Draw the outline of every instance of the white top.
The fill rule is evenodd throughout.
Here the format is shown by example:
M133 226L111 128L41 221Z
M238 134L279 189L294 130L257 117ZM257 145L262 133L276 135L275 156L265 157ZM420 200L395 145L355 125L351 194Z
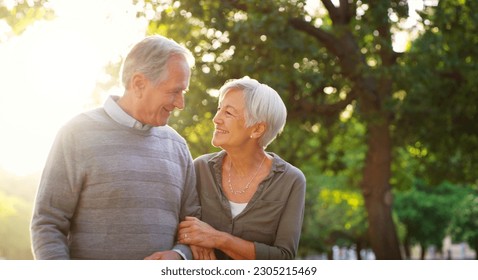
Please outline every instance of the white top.
M231 209L231 213L233 218L237 216L239 214L244 210L248 203L237 203L230 201L229 202Z

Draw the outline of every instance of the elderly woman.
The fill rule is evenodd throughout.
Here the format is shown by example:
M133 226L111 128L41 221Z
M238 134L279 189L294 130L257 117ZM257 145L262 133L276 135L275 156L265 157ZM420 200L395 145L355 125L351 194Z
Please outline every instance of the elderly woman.
M202 207L202 220L188 216L180 225L178 235L179 242L191 245L195 259L294 259L297 252L303 218L306 182L302 172L273 153L264 150L282 130L285 124L287 112L284 104L277 92L268 86L253 79L244 78L227 82L220 90L218 111L213 119L215 126L212 144L223 149L219 152L201 156L194 160L197 177L197 185Z

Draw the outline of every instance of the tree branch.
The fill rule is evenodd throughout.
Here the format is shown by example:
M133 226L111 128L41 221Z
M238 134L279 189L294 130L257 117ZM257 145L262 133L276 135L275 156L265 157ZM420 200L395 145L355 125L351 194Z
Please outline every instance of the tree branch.
M356 96L355 91L350 91L346 98L342 100L332 104L315 104L303 99L299 100L299 102L295 102L300 111L304 113L317 113L323 115L327 115L331 116L339 113L345 109L347 105L351 104L352 101L355 100Z
M307 100L301 96L297 99L299 90L296 83L292 82L289 87L289 91L290 93L288 101L289 104L294 104L298 109L297 111L307 114L312 113L318 113L324 115L334 115L344 110L346 106L352 102L356 98L355 93L351 91L344 100L339 101L335 103L329 104L318 104L309 100ZM312 95L315 96L323 92L323 88L319 88L314 90Z
M329 33L319 28L315 27L308 22L300 18L292 18L288 20L292 27L300 31L302 31L320 41L329 51L338 56L339 52L338 46L339 44L336 37Z
M237 9L247 12L247 6L246 4L242 4L237 0L230 0L228 1L227 1L231 6Z
M349 5L348 0L340 0L340 3L338 7L337 7L333 4L331 0L322 0L323 3L328 12L330 17L335 25L347 25L350 21L352 19L353 13L353 9L349 9Z
M341 12L343 19L344 23L346 24L350 23L351 19L355 16L355 10L356 12L355 5L356 2L354 0L350 5L348 0L340 0L340 6Z
M340 20L340 12L338 8L333 4L331 0L322 0L322 2L327 10L329 15L333 22L334 23L339 24Z

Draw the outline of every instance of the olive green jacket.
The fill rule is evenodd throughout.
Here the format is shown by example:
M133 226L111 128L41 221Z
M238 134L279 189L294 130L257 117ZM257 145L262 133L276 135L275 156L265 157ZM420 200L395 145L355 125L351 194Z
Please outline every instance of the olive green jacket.
M229 233L242 239L254 242L256 259L294 259L297 252L303 219L304 211L306 184L306 179L302 172L273 153L267 153L273 157L273 164L270 172L262 182L244 210L234 218L232 218L230 205L222 190L222 161L227 152L221 152L204 155L195 159L194 164L196 172L198 189L202 210L202 220L218 230ZM217 259L230 259L224 253L216 250Z

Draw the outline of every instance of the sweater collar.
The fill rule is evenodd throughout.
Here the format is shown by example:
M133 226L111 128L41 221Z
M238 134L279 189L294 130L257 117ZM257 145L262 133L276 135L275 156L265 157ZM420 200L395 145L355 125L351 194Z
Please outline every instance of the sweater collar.
M113 120L122 125L139 130L143 130L144 131L148 130L153 126L143 124L132 117L123 110L117 103L119 96L110 95L107 99L104 104L104 110Z

